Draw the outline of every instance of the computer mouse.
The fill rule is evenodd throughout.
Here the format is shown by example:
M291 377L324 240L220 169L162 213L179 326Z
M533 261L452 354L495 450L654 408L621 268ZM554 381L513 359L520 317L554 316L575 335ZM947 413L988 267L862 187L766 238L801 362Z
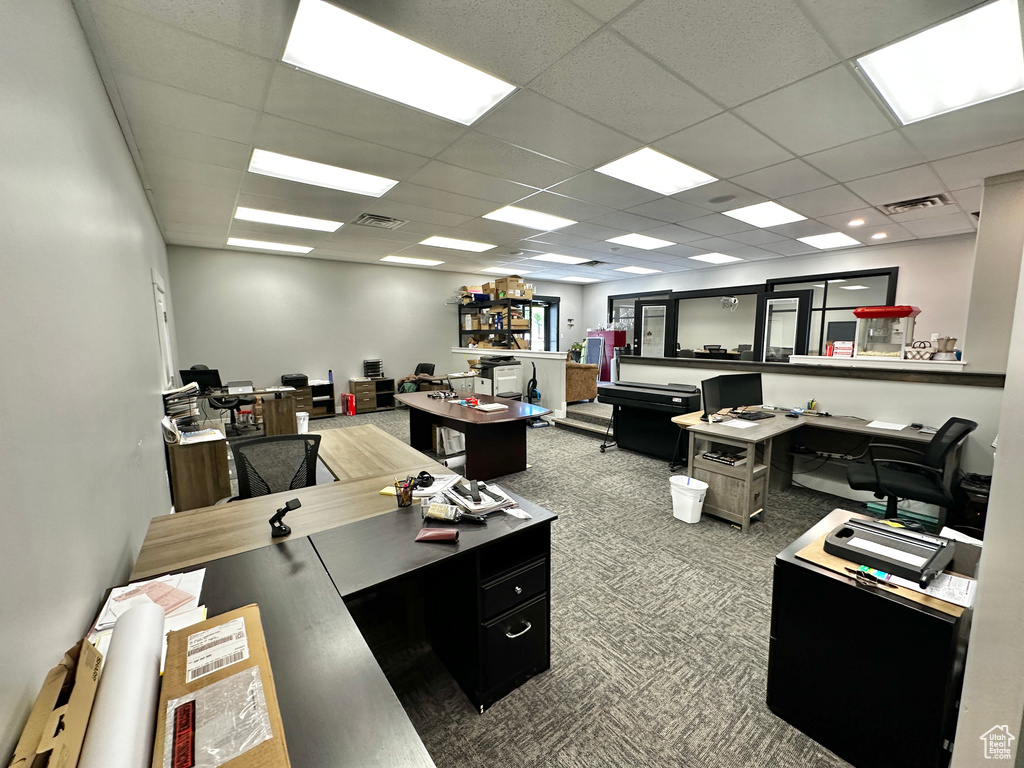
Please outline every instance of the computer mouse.
M793 418L798 418L799 416L798 414L794 413L788 413L787 412L786 417Z

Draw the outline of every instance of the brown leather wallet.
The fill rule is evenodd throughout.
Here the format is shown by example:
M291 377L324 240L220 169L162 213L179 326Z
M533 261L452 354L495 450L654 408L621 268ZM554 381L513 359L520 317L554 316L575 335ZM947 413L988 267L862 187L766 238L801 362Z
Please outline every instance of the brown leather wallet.
M459 537L459 530L454 528L422 528L415 537L415 541L440 542L457 542Z

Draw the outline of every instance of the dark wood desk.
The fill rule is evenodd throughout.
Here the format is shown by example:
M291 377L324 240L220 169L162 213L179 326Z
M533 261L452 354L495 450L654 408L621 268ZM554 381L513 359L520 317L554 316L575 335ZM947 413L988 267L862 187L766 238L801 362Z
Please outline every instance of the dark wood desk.
M870 519L844 510L835 510L775 557L767 693L767 705L777 715L858 768L943 768L951 757L943 742L954 738L971 611L955 616L875 587L862 586L850 578L796 557L796 553L850 518ZM950 570L974 576L980 549L957 543L957 555Z
M436 426L448 427L465 434L466 464L464 474L468 479L486 480L525 470L527 465L526 429L528 419L551 414L550 410L540 406L482 394L476 396L481 403L500 403L508 406L507 410L487 412L456 404L447 399L431 398L426 391L396 395L396 399L408 406L410 413L410 445L419 450L431 450L433 443L432 429Z

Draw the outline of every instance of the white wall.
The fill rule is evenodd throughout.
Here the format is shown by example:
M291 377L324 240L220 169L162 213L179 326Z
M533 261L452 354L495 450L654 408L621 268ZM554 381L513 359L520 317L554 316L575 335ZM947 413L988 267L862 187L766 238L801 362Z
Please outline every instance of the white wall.
M896 303L919 306L923 312L916 318L915 336L926 339L933 333L964 339L974 264L974 235L963 235L954 237L858 248L840 252L739 263L684 272L649 276L585 286L583 293L584 323L591 328L607 321L607 296L650 291L683 291L764 283L768 279L899 266L899 273Z
M753 345L756 310L756 297L749 295L737 296L739 302L734 312L722 307L721 297L687 299L678 303L677 322L677 341L683 349L703 349L704 344L719 344L726 349L735 349L739 343Z
M337 392L346 391L348 378L362 375L362 359L382 358L386 375L399 378L412 373L418 362L434 362L438 373L447 372L453 346L459 345L457 307L444 303L461 285L481 283L481 275L243 252L170 246L168 252L177 316L176 327L181 368L200 363L219 370L223 381L251 378L258 387L280 383L281 374L300 372L314 378L327 378L328 370L333 370ZM561 296L561 319L580 316L581 286L536 282L535 294Z
M72 6L67 0L4 0L0 5L0 270L4 295L0 305L0 354L4 397L0 399L2 542L0 571L0 760L11 752L46 673L88 629L105 588L126 579L151 516L169 511L160 421L160 356L149 268L168 274L164 246Z

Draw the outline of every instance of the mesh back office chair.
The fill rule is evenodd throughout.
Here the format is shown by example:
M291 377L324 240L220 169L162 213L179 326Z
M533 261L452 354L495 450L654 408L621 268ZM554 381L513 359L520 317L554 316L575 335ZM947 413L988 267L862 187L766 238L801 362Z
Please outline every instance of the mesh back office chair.
M414 374L415 375L425 374L429 376L434 376L435 364L431 363L419 363L416 367Z
M946 510L955 504L949 483L943 475L947 457L977 426L976 422L960 418L950 418L936 433L923 451L890 444L873 444L868 447L871 465L855 464L848 467L847 478L851 489L871 491L878 498L887 498L885 519L896 519L898 498L903 498L938 505L941 509L938 522L939 530L945 523ZM911 454L916 460L895 457Z
M239 427L236 421L236 413L244 406L253 406L256 402L256 396L236 395L226 395L222 396L209 396L207 399L210 405L217 410L226 410L230 412L230 431L236 433L243 427ZM208 366L200 364L191 366L191 370L209 370ZM250 425L256 430L256 424Z
M283 435L235 441L230 444L233 453L238 481L238 500L315 485L318 450L321 438L320 434L302 434L298 435Z

